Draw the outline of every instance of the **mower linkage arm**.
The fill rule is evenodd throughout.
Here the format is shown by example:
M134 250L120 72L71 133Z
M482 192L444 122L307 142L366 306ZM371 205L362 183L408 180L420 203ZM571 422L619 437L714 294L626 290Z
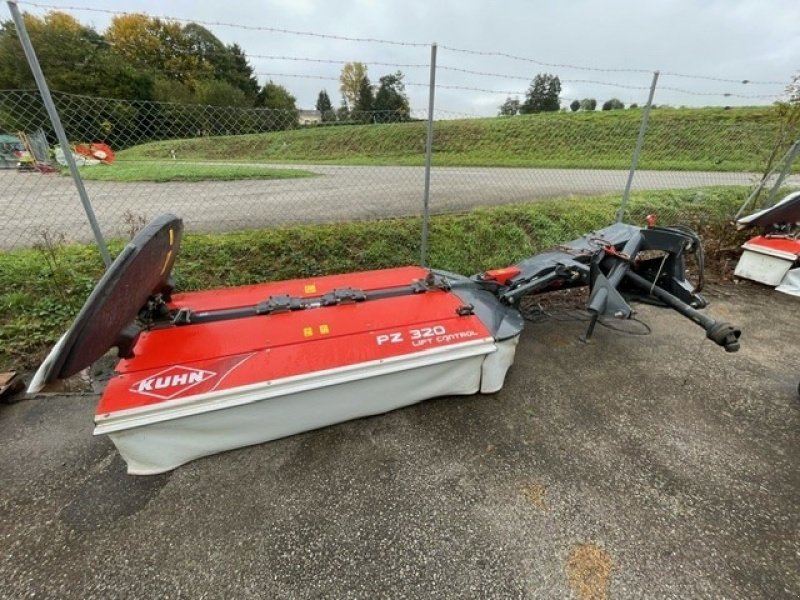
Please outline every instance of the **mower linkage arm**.
M582 338L587 341L591 336L599 317L631 318L633 311L629 304L630 300L644 300L672 308L705 329L707 337L731 353L739 349L740 329L724 322L718 322L696 310L707 306L706 301L686 278L685 253L698 243L695 235L676 228L642 228L618 223L562 245L556 249L524 260L511 267L473 276L472 280L495 294L502 301L516 306L523 296L588 285L591 291L587 307L591 317L587 332Z

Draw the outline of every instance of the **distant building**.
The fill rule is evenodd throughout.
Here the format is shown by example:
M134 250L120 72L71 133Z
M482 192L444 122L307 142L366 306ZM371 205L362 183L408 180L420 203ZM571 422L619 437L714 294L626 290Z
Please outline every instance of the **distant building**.
M322 119L321 111L315 110L299 110L298 117L300 125L315 125L321 123Z

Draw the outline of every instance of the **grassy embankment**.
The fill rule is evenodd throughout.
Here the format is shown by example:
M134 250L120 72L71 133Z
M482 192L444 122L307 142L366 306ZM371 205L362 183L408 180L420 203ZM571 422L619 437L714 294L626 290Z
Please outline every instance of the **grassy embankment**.
M260 179L280 179L310 177L315 174L305 170L289 168L285 169L278 169L255 165L210 164L184 163L168 160L160 161L118 161L111 165L98 165L80 168L81 176L85 180L130 182L165 182L178 181L185 182L217 180L222 181ZM68 175L67 169L62 169L62 174Z
M188 290L308 276L417 263L419 259L420 218L329 225L299 226L217 235L187 235L174 271L180 289ZM32 367L68 326L103 271L96 248L91 245L68 245L0 253L0 369ZM473 210L467 214L436 216L430 220L430 265L467 274L509 264L554 245L576 237L592 229L610 223L620 200L616 194L594 198L562 199ZM699 229L712 256L724 248L736 248L728 221L747 191L741 188L708 189L634 193L630 206L630 221L642 223L646 214L682 215L683 223ZM110 244L114 255L122 248L122 240Z
M567 168L629 168L643 111L633 110L585 113L552 113L504 118L468 119L439 121L435 124L434 165L446 166L560 167ZM161 160L170 159L173 151L179 160L216 160L365 165L422 165L425 143L425 122L384 125L315 127L269 133L151 142L121 151L118 155L121 161ZM768 107L747 108L657 109L652 112L639 168L668 170L762 171L779 127L776 113Z

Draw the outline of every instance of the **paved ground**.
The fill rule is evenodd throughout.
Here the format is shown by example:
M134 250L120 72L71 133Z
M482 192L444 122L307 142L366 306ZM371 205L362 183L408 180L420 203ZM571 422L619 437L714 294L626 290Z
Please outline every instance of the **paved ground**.
M529 323L504 390L497 395L436 399L411 408L201 460L159 477L128 477L110 442L90 437L94 397L39 398L0 408L0 596L7 598L567 598L602 598L606 584L610 598L797 598L800 594L800 432L798 300L741 285L712 290L713 313L744 326L742 352L730 356L704 339L701 330L675 314L642 305L640 316L653 327L650 337L624 336L599 327L594 344L579 344L580 322Z
M148 220L165 211L171 211L183 217L191 231L215 232L292 223L324 222L422 214L424 172L421 167L312 166L296 166L313 171L319 177L287 180L217 182L129 183L86 181L86 187L105 237L125 237L126 222L141 216ZM438 167L433 170L431 186L431 209L435 212L451 212L482 206L563 196L622 192L629 173L621 170L591 170ZM72 241L90 241L92 237L76 191L69 177L0 170L0 248L31 245L42 241L41 231L63 232ZM735 173L668 171L638 171L634 180L634 189L644 190L722 185L750 185L754 180L754 174Z

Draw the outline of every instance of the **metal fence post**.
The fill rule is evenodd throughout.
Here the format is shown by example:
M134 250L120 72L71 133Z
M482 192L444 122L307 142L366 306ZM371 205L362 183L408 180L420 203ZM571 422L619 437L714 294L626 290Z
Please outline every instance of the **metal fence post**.
M800 152L800 138L792 145L784 158L784 163L780 173L768 196L766 206L771 206L775 200L775 197L788 174L791 170L792 165Z
M111 258L107 247L70 148L67 138L34 49L32 45L16 0L7 0L7 4L11 13L19 38L44 104L64 155L69 169L79 195L104 262L107 268L111 263Z
M800 137L790 146L790 147L777 164L781 165L781 171L769 193L766 201L761 204L762 207L766 207L771 206L775 195L788 174L794 161L800 150ZM777 170L779 166L776 165L763 175L751 192L746 200L742 205L734 216L732 221L737 221L744 212L748 210L751 204L753 204L753 209L759 208L754 202L763 190L768 180Z
M621 204L616 216L617 223L623 220L626 211L633 179L638 163L639 158L643 144L653 100L659 76L659 71L654 71L648 98L644 111L636 144Z
M429 90L428 113L425 166L423 205L422 231L421 236L421 265L426 267L427 263L428 236L430 209L429 205L430 193L430 180L432 156L433 126L436 65L437 43L432 43L431 48L430 75Z

